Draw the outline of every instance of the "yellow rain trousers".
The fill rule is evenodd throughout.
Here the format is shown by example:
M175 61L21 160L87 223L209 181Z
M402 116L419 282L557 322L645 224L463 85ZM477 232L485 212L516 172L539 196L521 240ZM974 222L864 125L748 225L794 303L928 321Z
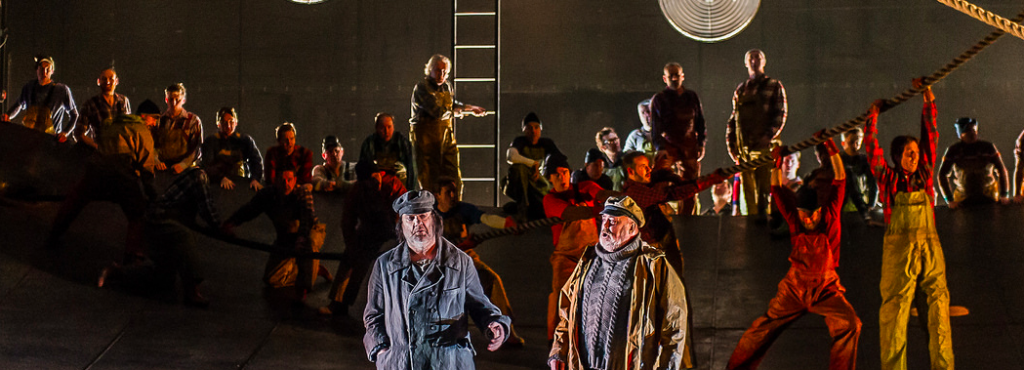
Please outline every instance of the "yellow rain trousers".
M954 369L954 363L949 316L949 295L946 282L944 257L935 227L932 200L922 189L913 193L901 192L897 193L891 206L890 222L884 238L880 289L882 298L882 305L879 312L881 359L881 370L907 370L906 350L907 329L911 306L918 283L927 297L927 320L931 369Z

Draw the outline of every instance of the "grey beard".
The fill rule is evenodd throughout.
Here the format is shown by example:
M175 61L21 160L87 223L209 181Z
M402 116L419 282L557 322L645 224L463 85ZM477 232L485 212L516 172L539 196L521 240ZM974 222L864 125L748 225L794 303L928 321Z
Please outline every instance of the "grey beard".
M424 254L432 249L436 243L436 240L433 235L423 236L424 240L419 241L415 235L410 235L406 237L406 242L409 248L416 254Z

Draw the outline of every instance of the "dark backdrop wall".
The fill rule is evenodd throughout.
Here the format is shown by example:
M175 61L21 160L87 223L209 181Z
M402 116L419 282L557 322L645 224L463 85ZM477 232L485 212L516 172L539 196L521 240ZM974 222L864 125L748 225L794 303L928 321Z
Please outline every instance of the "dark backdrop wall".
M987 26L931 0L882 1L765 0L750 27L731 40L710 45L689 40L674 30L664 18L656 1L585 0L506 0L502 7L502 78L501 147L519 133L519 122L528 111L535 111L545 123L545 135L553 138L578 166L586 149L594 145L593 133L605 125L616 128L622 138L639 125L634 105L662 88L661 67L670 60L684 65L687 87L701 94L710 132L704 171L729 164L724 143L725 124L731 109L731 91L746 78L742 54L752 47L766 51L768 74L782 80L788 90L790 117L781 139L796 143L820 128L833 126L861 113L876 98L891 96L908 87L911 78L932 72L990 32ZM36 0L9 2L9 91L13 95L33 77L32 54L51 53L57 61L55 80L69 84L80 102L96 93L95 76L113 63L123 80L119 91L129 96L135 105L147 98L162 101L162 88L179 81L189 88L187 108L201 116L207 133L215 132L214 113L221 105L239 108L240 130L251 134L263 148L273 144L273 127L285 121L297 123L300 144L318 151L320 138L331 133L342 136L349 161L357 157L359 143L372 131L372 117L378 110L394 113L400 130L407 133L409 94L423 72L423 64L432 53L451 53L451 2L430 0L331 0L319 5L299 5L286 0L215 0L196 2L105 0L74 1ZM940 112L941 148L956 141L951 122L963 115L979 119L982 136L996 143L1012 168L1012 146L1022 128L1019 92L1024 84L1020 72L1024 40L1007 36L935 87ZM919 99L884 114L881 125L883 146L897 134L918 134ZM489 153L463 151L464 172L471 176L485 175L495 159ZM975 3L1010 18L1020 10L1017 1L989 0ZM470 187L466 199L490 204L491 192L480 187ZM459 132L487 129L489 119L466 119ZM817 165L810 154L802 159L805 169Z

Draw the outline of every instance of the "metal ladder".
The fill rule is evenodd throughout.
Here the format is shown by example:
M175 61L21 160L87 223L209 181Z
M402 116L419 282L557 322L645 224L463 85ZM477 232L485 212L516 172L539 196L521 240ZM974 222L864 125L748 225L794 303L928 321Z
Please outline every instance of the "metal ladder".
M465 185L492 183L494 206L500 206L501 193L499 181L502 155L500 142L500 16L501 0L453 0L452 42L453 46L451 56L453 77L470 73L468 77L456 77L452 79L453 89L467 94L460 94L460 100L487 108L489 114L483 118L469 118L477 121L493 117L493 123L490 127L481 122L468 122L466 127L459 128L458 133L471 134L473 139L469 143L457 145L461 153L469 153L471 156L463 156L460 165L470 176L461 178ZM493 167L489 173L484 173L475 168L467 171L465 158L473 159L478 157L471 154L484 153L491 150L494 156ZM483 95L487 96L488 88L492 90L493 96L482 100L462 100L468 93L484 91ZM493 136L489 141L481 130L490 129ZM488 27L488 22L493 23L493 27ZM482 31L490 31L494 33L486 34Z

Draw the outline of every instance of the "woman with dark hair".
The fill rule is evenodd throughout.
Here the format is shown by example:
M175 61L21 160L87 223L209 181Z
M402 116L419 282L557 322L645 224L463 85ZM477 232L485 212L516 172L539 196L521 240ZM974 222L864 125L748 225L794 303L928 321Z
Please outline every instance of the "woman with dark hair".
M906 332L915 290L919 286L927 296L927 325L930 338L929 346L932 369L953 369L954 365L949 318L949 294L946 283L944 255L936 232L933 209L935 200L933 178L937 140L935 97L929 87L923 87L924 104L921 119L921 141L911 136L898 136L893 140L890 153L894 165L887 164L877 140L877 116L884 101L876 101L870 110L865 129L865 142L871 170L878 181L880 199L884 207L886 230L883 247L881 284L882 305L879 314L882 369L906 369ZM914 79L914 88L922 89L922 79Z
M217 112L216 119L218 132L207 137L201 147L201 165L207 172L212 182L219 183L221 188L229 190L233 189L235 185L231 177L249 179L249 187L254 191L258 191L263 187L260 182L263 176L263 158L253 138L248 135L236 132L239 118L234 108L224 107Z

